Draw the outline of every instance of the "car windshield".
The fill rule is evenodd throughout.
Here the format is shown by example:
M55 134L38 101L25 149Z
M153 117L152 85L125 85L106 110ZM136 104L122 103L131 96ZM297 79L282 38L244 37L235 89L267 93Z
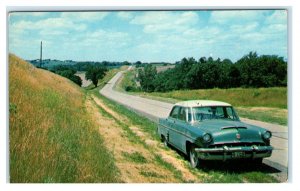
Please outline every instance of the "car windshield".
M239 119L233 108L230 106L208 106L204 107L196 107L192 108L192 110L193 116L195 121L199 121L215 119L226 119L231 120L238 121Z

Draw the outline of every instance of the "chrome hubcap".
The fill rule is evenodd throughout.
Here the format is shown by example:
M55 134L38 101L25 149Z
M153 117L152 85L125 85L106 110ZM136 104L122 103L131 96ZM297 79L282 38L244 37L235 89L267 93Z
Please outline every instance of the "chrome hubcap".
M196 167L197 163L196 164L197 159L195 153L193 149L191 149L190 154L190 159L191 165L192 167Z
M167 141L164 137L164 143L163 141L164 145L165 146L167 147L168 145Z

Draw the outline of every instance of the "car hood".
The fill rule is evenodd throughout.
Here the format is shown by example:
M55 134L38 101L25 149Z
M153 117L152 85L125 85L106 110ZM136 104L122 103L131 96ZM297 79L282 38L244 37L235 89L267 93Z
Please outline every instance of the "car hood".
M264 142L262 138L261 134L266 131L265 129L255 126L244 123L240 121L222 120L206 120L204 121L195 123L195 126L205 132L210 133L213 137L213 144L224 143L236 143L243 142L252 143L257 142L261 143Z

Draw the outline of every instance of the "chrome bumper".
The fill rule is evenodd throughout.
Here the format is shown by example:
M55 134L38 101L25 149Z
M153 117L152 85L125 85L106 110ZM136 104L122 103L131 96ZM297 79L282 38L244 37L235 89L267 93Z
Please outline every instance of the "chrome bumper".
M257 152L266 151L272 151L273 149L273 147L271 146L260 146L252 145L254 146L240 147L229 147L225 146L218 148L195 148L195 151L201 153L205 153L222 152L246 152L253 151Z
M230 147L226 146L215 148L195 148L195 150L198 156L198 158L205 160L221 160L236 159L240 157L235 157L231 154L234 152L243 152L244 155L239 158L261 158L270 157L272 153L273 147L271 146L258 146L254 145L252 146L244 146Z

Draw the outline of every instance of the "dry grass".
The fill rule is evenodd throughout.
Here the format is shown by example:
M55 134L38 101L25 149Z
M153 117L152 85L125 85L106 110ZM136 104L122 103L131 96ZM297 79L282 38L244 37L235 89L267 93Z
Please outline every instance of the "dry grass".
M100 127L99 130L100 134L104 137L107 147L109 147L114 154L116 160L116 164L121 172L121 179L125 182L200 182L196 174L192 173L185 163L176 157L176 153L170 150L166 151L158 140L152 139L150 135L142 130L141 127L133 125L131 120L113 110L109 107L100 99L94 96L92 96L95 103L100 107L102 111L109 115L106 117L96 116ZM165 167L165 164L169 165L173 170ZM95 115L100 115L95 112L94 111ZM107 128L100 128L105 126Z
M86 114L86 109L84 103L85 99L85 95L83 91L69 80L44 70L36 68L30 64L13 55L9 55L9 97L10 113L9 117L10 161L10 182L114 182L118 181L116 177L117 171L114 166L113 159L103 146L101 137L96 133L97 129L95 125Z

